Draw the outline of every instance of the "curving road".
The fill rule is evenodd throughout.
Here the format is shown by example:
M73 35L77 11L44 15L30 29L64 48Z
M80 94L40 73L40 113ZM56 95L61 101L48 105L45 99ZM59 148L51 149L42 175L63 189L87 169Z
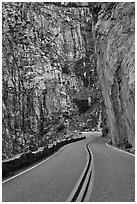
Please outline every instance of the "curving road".
M2 201L5 202L63 202L67 200L84 169L87 161L87 154L86 149L84 145L90 142L89 147L93 153L95 174L94 177L93 188L90 188L89 194L89 201L94 202L107 202L112 201L118 202L122 201L125 202L129 201L130 202L134 201L135 193L135 158L132 156L106 146L105 143L106 139L99 137L100 133L93 133L82 133L87 136L87 140L80 141L66 146L57 153L43 163L27 172L19 176L8 181L3 183L2 188Z
M92 151L94 159L94 164L95 172L94 183L91 196L89 201L92 202L134 202L135 200L135 157L126 153L120 151L112 148L105 145L105 139L95 138L90 145L90 147Z

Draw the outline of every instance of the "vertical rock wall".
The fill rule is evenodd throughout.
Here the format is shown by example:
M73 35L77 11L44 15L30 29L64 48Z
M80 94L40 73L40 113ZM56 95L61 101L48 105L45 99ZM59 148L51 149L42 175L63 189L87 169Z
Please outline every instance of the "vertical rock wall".
M3 5L3 105L3 153L10 157L18 152L24 151L26 147L28 148L32 143L37 146L42 145L49 141L56 139L56 134L60 127L67 127L79 118L79 114L82 115L80 123L91 128L97 125L100 112L103 116L102 120L103 134L108 133L112 140L113 144L122 145L126 138L134 147L134 106L135 102L134 71L134 63L135 7L135 3L120 3L116 2L112 3L77 3L37 2L18 2L4 3ZM102 103L102 112L100 110Z
M103 3L98 6L98 18L94 19L94 24L96 43L97 65L97 70L99 79L101 86L107 116L106 121L108 128L109 135L112 139L113 144L118 145L122 145L125 138L134 146L135 122L135 47L134 49L135 41L135 3Z
M64 6L60 3L32 2L4 2L2 8L3 16L3 156L9 157L25 150L34 145L37 149L39 145L43 145L47 142L51 142L55 139L60 126L69 128L70 120L77 122L70 117L79 114L74 98L81 102L79 108L82 109L82 113L89 110L91 104L88 103L88 99L100 98L100 94L94 94L95 89L99 93L99 84L97 80L97 74L95 70L96 62L94 55L94 42L92 37L91 22L91 15L87 7ZM98 107L94 112L94 118L98 118ZM82 101L85 104L84 109Z

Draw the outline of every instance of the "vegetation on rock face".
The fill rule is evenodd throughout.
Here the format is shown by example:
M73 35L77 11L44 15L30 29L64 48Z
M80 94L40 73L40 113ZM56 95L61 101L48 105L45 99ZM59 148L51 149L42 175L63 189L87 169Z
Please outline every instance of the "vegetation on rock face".
M88 8L62 7L53 4L29 2L6 2L2 4L2 27L3 37L2 41L3 49L3 85L2 89L3 101L2 105L3 111L3 145L3 159L8 158L27 150L36 150L40 146L46 145L57 139L61 139L64 137L61 133L67 131L64 129L73 129L71 126L74 117L80 113L79 108L74 101L79 100L79 95L83 95L85 101L90 97L95 96L96 100L100 100L100 94L95 95L93 90L99 90L99 86L96 75L94 74L96 61L95 62L93 40L90 38L91 30L87 28L91 24L90 19L87 23L87 18L90 14ZM78 128L80 122L76 122L75 128ZM81 67L84 67L83 72Z

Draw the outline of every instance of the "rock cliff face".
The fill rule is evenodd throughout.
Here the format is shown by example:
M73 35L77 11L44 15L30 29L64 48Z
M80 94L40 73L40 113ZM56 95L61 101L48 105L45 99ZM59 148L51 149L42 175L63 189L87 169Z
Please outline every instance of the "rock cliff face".
M109 134L114 145L123 145L123 142L126 138L134 147L134 105L135 101L134 86L134 41L135 27L134 23L135 19L134 11L135 7L134 3L101 3L67 2L63 3L59 2L43 2L39 3L31 2L29 3L25 2L5 3L2 8L3 36L3 114L3 154L3 158L12 156L29 148L35 149L48 143L52 143L55 140L64 138L62 130L69 130L83 127L88 128L96 127L101 114L102 118L103 135Z
M78 115L87 112L87 117L91 117L90 110L91 106L100 100L101 96L96 71L96 60L94 52L94 42L92 36L92 31L91 27L92 23L89 8L83 7L78 8L71 6L64 7L63 4L41 3L3 3L3 155L10 157L29 148L36 149L40 146L46 143L50 143L57 139L62 139L61 132L64 128L71 129L76 128L84 124ZM90 127L96 126L100 111L100 103L97 103L92 115Z
M94 16L94 30L96 42L97 65L97 69L99 80L101 85L102 93L106 110L106 122L108 129L109 135L111 136L113 144L122 145L125 138L134 146L135 122L135 106L134 108L135 100L135 47L134 49L135 41L135 3L103 3L95 6L98 8L98 16L96 19Z

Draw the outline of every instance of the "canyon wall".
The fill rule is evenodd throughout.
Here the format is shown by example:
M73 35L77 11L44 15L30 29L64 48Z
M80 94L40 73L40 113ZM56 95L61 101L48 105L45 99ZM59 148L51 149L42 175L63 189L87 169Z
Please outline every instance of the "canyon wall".
M2 11L3 11L2 19L3 25L3 104L3 158L10 157L20 152L35 149L42 145L42 146L64 137L62 130L79 128L86 123L82 114L86 113L87 120L90 118L89 126L93 127L97 125L97 119L100 113L100 103L99 101L101 97L99 87L99 83L97 79L96 66L96 60L94 52L94 42L92 36L92 31L91 27L92 23L89 8L85 7L76 8L72 6L64 8L62 4L43 3L45 2L37 3L33 2L27 3L9 3L3 3Z
M106 114L106 123L108 130L108 134L112 139L112 143L116 145L123 145L126 138L134 147L135 131L135 3L101 3L91 9L94 19L94 35L96 43L97 65L97 70L99 79L101 86L104 102ZM98 16L95 16L97 12ZM96 13L93 12L96 11Z
M112 3L92 2L87 3L81 2L27 2L4 2L2 6L2 28L3 34L2 38L3 68L3 80L2 95L3 99L2 103L3 113L2 123L3 127L3 159L10 157L24 151L36 149L40 146L46 145L55 141L63 139L66 135L66 131L78 129L88 128L92 129L98 126L98 119L101 118L101 124L103 136L109 135L114 145L123 145L126 139L134 146L135 106L135 58L134 54L135 26L135 3L120 3L116 2Z

